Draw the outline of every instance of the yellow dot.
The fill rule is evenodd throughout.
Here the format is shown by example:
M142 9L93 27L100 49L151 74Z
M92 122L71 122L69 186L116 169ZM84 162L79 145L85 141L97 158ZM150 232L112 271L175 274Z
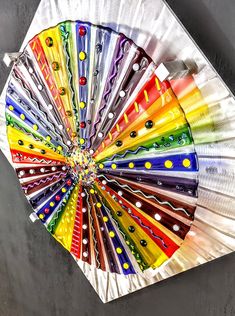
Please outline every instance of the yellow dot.
M151 169L152 165L150 162L146 162L145 165L146 170L147 169Z
M8 107L10 111L13 111L14 109L15 108L11 105Z
M54 202L50 202L50 206L52 207L56 204Z
M33 128L36 132L38 130L38 126L35 124L34 123Z
M132 162L130 162L128 166L129 166L130 169L133 169L134 167L134 163Z
M191 161L190 160L186 158L187 159L184 159L182 163L185 168L189 168L191 165Z
M121 248L119 247L117 247L116 250L117 253L120 254L123 252Z
M102 205L99 201L96 205L99 209Z
M99 168L102 169L104 168L104 166L101 162L101 164L99 164Z
M62 151L62 146L58 146L57 149L60 151Z
M128 263L124 263L123 266L123 268L127 270L129 268L129 264Z
M116 164L112 164L111 167L112 169L116 169L117 167L117 165Z
M110 231L109 234L110 237L113 238L115 237L115 233L112 231Z
M48 136L46 136L46 140L49 141L51 140L51 138L48 134Z
M85 140L82 138L80 138L80 143L81 145L85 143Z
M87 168L85 171L85 174L88 174L89 172L89 170Z
M74 138L78 135L77 134L76 132L72 132L71 136ZM70 128L66 129L69 130L69 129Z
M94 189L90 189L90 193L93 194L95 193Z
M60 190L64 193L68 190L66 188L62 188L62 190Z
M40 214L39 217L41 219L45 218L44 217L44 214Z
M79 59L83 61L84 60L86 59L86 53L83 51L82 50L79 54Z
M103 219L104 222L108 222L108 217L104 216Z
M166 160L164 164L165 167L169 169L173 167L173 162L170 160Z
M25 115L23 114L21 114L20 117L22 120L25 120Z
M79 107L82 109L84 109L86 105L86 103L82 101L82 102L79 103Z

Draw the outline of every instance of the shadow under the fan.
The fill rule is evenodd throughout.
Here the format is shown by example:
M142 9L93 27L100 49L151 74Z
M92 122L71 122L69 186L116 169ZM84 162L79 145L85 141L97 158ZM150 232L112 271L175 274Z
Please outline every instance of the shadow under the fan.
M7 68L3 62L3 57L6 52L14 52L18 51L26 33L28 29L30 23L32 19L39 4L40 0L30 0L30 5L28 5L27 1L20 1L15 0L11 1L1 1L0 6L1 6L0 15L1 24L0 33L1 44L0 47L0 93L4 87L8 74L9 76L10 69ZM13 5L15 9L12 10ZM15 30L11 31L8 30Z

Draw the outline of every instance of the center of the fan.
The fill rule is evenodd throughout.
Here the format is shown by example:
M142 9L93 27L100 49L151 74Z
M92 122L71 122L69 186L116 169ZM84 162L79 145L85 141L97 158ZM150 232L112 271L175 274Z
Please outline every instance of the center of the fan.
M89 151L79 148L72 153L70 159L69 157L69 162L74 172L81 182L85 184L89 184L93 183L93 182L96 177L97 168L92 156Z

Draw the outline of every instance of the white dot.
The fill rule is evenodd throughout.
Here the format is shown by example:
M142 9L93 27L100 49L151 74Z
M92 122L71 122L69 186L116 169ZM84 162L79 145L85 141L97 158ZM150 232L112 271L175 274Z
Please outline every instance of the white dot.
M48 109L50 110L54 109L53 108L52 104L48 104Z
M114 115L111 111L108 115L108 118L111 119L115 116Z
M61 125L58 126L60 130L63 130L63 125L59 124Z
M103 137L103 133L101 132L99 132L98 135L99 138L102 138Z
M68 147L69 146L73 143L69 140L67 142Z
M41 168L40 171L40 172L44 173L45 172L45 168Z
M30 174L34 174L35 172L35 170L34 169L30 169L29 172Z
M136 205L136 207L140 208L142 205L142 203L138 201L137 201L135 205Z
M157 212L154 216L154 218L158 221L162 220L161 219L161 217Z
M88 256L88 252L83 252L83 257L87 258Z
M82 197L85 197L86 195L83 191L81 194Z
M100 230L103 231L104 231L104 227L100 227Z
M118 195L121 196L123 195L123 192L122 191L118 191Z
M25 173L26 172L22 170L19 172L19 176L23 176Z
M82 212L85 213L86 213L87 209L86 211L86 208L82 208Z
M38 90L42 90L43 89L42 85L39 84L38 86Z
M138 71L140 69L140 65L138 63L134 63L136 64L133 64L133 69L134 71Z
M84 230L87 229L87 225L85 224L83 224L82 227Z
M86 245L87 243L88 245L88 239L86 238L85 237L82 241L82 243Z
M169 102L171 101L171 97L169 96L170 95L166 96L166 101Z
M92 148L90 151L91 156L94 152L94 150Z
M190 236L195 236L196 234L196 232L191 230L188 232L189 237Z
M52 167L51 169L52 171L56 171L57 168L56 167Z
M29 73L33 74L32 73L34 72L32 68L31 67L28 69Z
M180 227L176 224L174 225L173 226L173 230L175 231L179 231L180 229Z
M126 93L124 90L121 90L119 94L120 97L123 98L125 97Z
M66 166L63 166L62 169L64 172L66 170Z
M102 184L106 185L108 183L106 182L108 181L104 180L103 179Z

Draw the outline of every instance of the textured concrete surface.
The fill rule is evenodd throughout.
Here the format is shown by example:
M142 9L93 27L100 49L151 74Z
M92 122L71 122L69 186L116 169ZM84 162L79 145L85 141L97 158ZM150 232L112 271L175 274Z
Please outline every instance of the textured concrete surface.
M30 209L22 193L14 172L0 152L0 316L39 316L64 315L95 316L112 315L150 315L225 316L235 315L235 274L234 270L235 260L235 253L157 284L111 303L103 305L75 263L71 256L56 243L39 223L32 224L29 220ZM189 31L233 92L235 91L235 0L168 0L169 5L173 8ZM0 53L18 50L38 4L39 0L0 0ZM8 71L1 61L0 66L0 88L3 87Z

